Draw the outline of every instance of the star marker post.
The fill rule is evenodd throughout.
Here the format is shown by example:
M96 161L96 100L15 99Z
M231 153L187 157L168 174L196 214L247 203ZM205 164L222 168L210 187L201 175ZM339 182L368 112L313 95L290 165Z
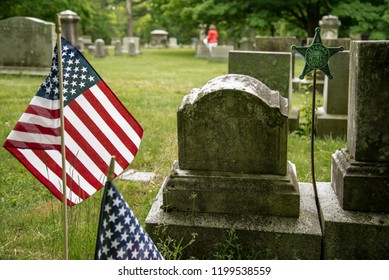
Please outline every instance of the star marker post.
M315 110L316 88L316 71L321 70L329 79L333 79L328 64L330 57L339 52L343 50L343 47L327 47L323 45L320 34L320 29L318 26L315 30L315 35L311 44L311 45L305 47L292 45L291 49L298 52L304 57L305 63L303 71L299 78L302 79L310 72L314 69L313 82L312 111L311 120L311 168L312 184L314 189L315 197L316 204L318 212L321 213L315 176L314 151L315 122ZM323 222L319 214L319 220L321 229L323 234Z

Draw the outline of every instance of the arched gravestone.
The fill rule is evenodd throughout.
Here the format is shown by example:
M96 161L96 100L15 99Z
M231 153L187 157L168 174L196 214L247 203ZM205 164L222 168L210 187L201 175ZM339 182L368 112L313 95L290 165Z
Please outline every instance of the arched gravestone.
M212 79L200 89L193 89L183 100L177 112L178 134L178 160L174 165L170 175L164 183L164 206L171 210L216 213L230 213L289 216L299 216L299 193L296 175L291 163L287 161L288 103L277 91L273 91L258 80L249 76L233 74L229 74Z
M179 164L181 169L233 172L240 173L285 175L287 162L286 158L287 144L287 101L276 92L272 91L259 81L242 75L225 75L212 80L206 84L198 91L193 91L183 102L178 111L178 126Z

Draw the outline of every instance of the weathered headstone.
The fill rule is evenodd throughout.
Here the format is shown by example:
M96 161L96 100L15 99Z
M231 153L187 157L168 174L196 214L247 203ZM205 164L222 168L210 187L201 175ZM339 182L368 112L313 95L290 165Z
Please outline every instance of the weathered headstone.
M114 54L117 55L121 55L122 53L122 46L120 41L116 41L114 44Z
M0 21L0 70L4 73L22 73L29 74L46 75L50 69L52 55L56 40L55 27L54 23L44 21L36 18L26 17L12 17Z
M299 109L292 106L292 54L289 52L271 52L249 51L231 51L229 56L228 73L233 74L239 74L248 75L261 81L273 90L277 90L283 97L288 98L288 102L289 106L288 110L289 124L289 130L293 131L298 128L299 118Z
M377 211L389 211L389 123L386 116L389 111L389 66L389 41L353 41L350 56L351 60L350 67L349 104L348 114L349 118L347 136L347 150L340 150L333 156L333 185L343 209L350 210Z
M196 57L199 58L209 58L210 54L209 48L206 46L202 40L198 40L196 43Z
M62 30L61 35L66 39L73 45L77 47L78 39L78 22L80 21L80 17L74 12L70 10L68 10L60 12L60 17Z
M163 48L169 47L168 46L168 32L164 30L153 30L151 33L151 41L150 43L152 47Z
M170 37L169 40L169 47L175 48L178 47L177 40L178 39L174 37Z
M212 47L212 48L210 52L210 57L208 57L212 60L228 60L230 51L234 50L234 46L230 45L220 45L222 46L218 46Z
M338 30L341 24L341 22L338 18L337 16L330 15L324 16L323 16L322 20L318 21L321 29L321 35L322 39L337 39L338 37Z
M95 45L94 56L97 57L102 58L106 56L107 54L107 53L104 40L102 39L98 39L95 41Z
M344 51L337 54L335 58L329 61L329 66L334 77L331 81L326 75L324 82L323 99L323 107L318 108L316 115L316 135L320 137L329 136L335 137L340 136L346 136L347 132L347 124L349 81L349 51Z
M300 197L300 189L298 185L294 165L287 161L287 121L288 107L287 100L255 78L245 75L229 74L212 79L200 89L193 89L183 100L177 112L178 138L178 161L175 162L169 175L166 179L146 221L149 233L155 231L158 224L165 223L169 234L183 237L185 232L195 232L199 234L193 247L193 253L198 257L210 256L213 251L212 245L222 241L229 229L234 228L247 245L258 251L271 247L279 258L290 258L293 250L302 258L320 258L320 229L316 212L310 190L304 189L304 196ZM274 243L276 235L282 235L282 245ZM252 242L261 238L263 242ZM310 248L306 249L306 244L310 244ZM310 224L309 228L303 224Z
M140 38L138 37L124 37L123 40L123 46L122 53L127 54L131 56L135 56L139 54L140 54Z
M300 87L301 83L300 79L294 80L295 59L296 61L295 53L290 51L291 46L295 44L299 44L298 38L294 37L278 37L260 36L256 36L255 50L263 52L270 52L291 53L291 65L290 67L291 75L289 79L284 81L290 83L290 88L288 93L283 97L288 97L289 101L289 131L295 131L299 126L299 107L292 107L292 96L294 85L296 83L296 87ZM285 94L284 92L280 91L281 94ZM267 85L270 86L272 89L272 85Z
M195 45L196 53L195 57L198 58L209 58L210 54L210 51L206 44L205 45L204 40L207 36L206 29L207 25L205 24L200 24L199 27L199 37L197 38L195 38Z
M322 219L325 223L324 230L324 258L329 259L389 259L389 124L387 120L387 114L389 110L389 67L389 41L355 41L351 43L350 58L349 93L348 116L347 148L336 151L332 156L332 182L319 187L319 195L322 212Z
M280 37L260 36L256 36L256 44L255 42L256 47L256 51L278 52L290 52L290 47L293 45L299 44L299 40L295 37Z
M254 42L252 40L245 38L241 40L240 40L237 45L237 50L241 50L252 51L254 50Z

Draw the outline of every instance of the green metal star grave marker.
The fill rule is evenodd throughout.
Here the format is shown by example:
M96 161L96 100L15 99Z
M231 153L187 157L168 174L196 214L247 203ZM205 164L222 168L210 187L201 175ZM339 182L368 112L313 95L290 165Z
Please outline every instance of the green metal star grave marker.
M305 65L302 73L298 78L303 79L310 71L314 70L313 81L312 109L311 122L311 168L312 184L314 189L316 205L317 207L318 213L321 213L315 176L314 151L315 123L315 110L316 88L316 70L321 70L330 79L334 78L333 77L330 72L328 64L330 57L339 52L343 50L343 47L327 47L323 45L320 34L320 29L318 26L315 30L315 35L311 44L311 45L305 47L292 45L291 49L298 52L303 56L305 61ZM323 234L323 222L319 214L319 220L321 229Z
M305 65L302 73L298 78L303 79L310 71L315 70L320 70L326 74L330 80L334 77L330 74L330 70L328 66L328 62L331 56L332 56L340 51L343 51L343 47L327 47L323 45L320 34L320 29L318 26L315 30L315 35L312 44L309 46L298 46L292 45L292 50L299 52L303 56L305 60Z

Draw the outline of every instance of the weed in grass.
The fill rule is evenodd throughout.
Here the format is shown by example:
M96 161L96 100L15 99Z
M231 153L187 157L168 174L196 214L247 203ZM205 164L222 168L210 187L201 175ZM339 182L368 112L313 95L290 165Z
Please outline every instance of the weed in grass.
M181 259L184 254L185 250L187 250L196 240L197 233L191 233L189 241L184 244L184 239L185 235L178 240L176 240L170 236L167 232L168 226L166 225L158 225L155 235L157 238L156 246L163 257L167 260L177 260Z

